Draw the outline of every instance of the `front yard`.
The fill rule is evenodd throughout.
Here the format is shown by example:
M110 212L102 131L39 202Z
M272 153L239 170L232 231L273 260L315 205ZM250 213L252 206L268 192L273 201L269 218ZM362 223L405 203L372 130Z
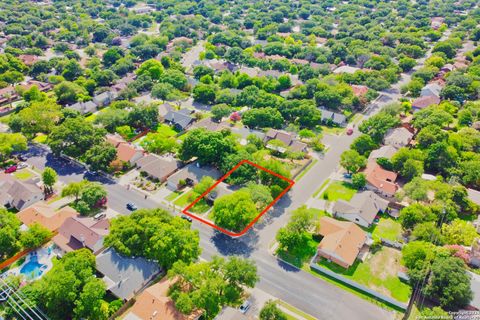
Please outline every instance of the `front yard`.
M283 260L299 268L303 268L304 264L309 263L310 259L314 256L317 250L318 245L320 242L319 238L309 233L304 234L303 244L298 246L293 250L288 251L282 250L278 250L277 253L278 257Z
M178 197L174 202L175 205L183 209L184 208L188 205L195 200L198 195L192 190L191 190L182 195L182 196ZM198 202L197 202L193 207L188 210L193 213L202 214L206 212L211 208L203 198Z
M36 175L34 173L27 168L16 171L13 175L18 179L21 180L27 180L32 178Z
M404 283L398 278L397 273L400 269L401 252L392 248L382 247L378 252L372 253L365 262L357 261L349 269L345 269L332 262L322 258L316 263L321 266L367 287L375 291L391 297L401 302L407 302L411 294L411 288L408 284Z
M351 198L356 194L357 190L349 183L341 181L333 181L322 194L321 197L322 199L330 201L336 201L341 199L349 202Z

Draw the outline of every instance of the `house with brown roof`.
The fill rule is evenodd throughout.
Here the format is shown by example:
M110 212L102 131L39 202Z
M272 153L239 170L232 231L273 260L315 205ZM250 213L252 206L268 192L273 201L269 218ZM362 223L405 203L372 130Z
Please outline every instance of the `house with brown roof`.
M134 145L124 140L120 135L116 134L106 134L106 142L110 144L115 147L117 152L117 156L116 160L134 165L139 159L143 157L144 151L140 149Z
M105 236L109 234L110 223L108 219L95 219L91 217L83 217L78 216L67 218L58 230L58 234L53 239L56 246L64 252L68 252L84 248L88 248L96 255L103 247L103 240Z
M153 320L198 320L203 313L199 310L195 311L188 315L183 314L175 308L175 303L168 295L169 289L175 282L175 280L171 280L166 277L159 282L145 289L141 294L136 297L136 302L128 311L123 320L142 320L146 319Z
M333 205L332 210L335 217L339 217L353 222L359 225L367 228L371 226L377 214L385 212L388 207L389 202L371 191L364 191L355 194L350 201L339 200Z
M271 140L276 140L280 141L293 152L307 152L307 144L304 143L297 140L292 134L287 132L274 129L270 129L266 134L264 138L264 142L267 148L273 149L277 151L282 153L286 151L286 149L281 147L275 146L270 144Z
M44 200L44 194L42 189L36 185L36 183L32 180L23 181L16 178L12 175L0 173L0 204L8 208L14 208L18 210L22 210L30 206L39 201Z
M377 192L384 196L393 197L398 189L398 186L395 182L397 178L397 173L390 171L384 169L374 161L370 160L367 164L367 166L364 171L366 177L367 183L367 189Z
M415 99L412 103L412 108L414 112L428 107L432 105L436 105L440 103L440 98L436 96L425 96Z
M384 140L384 144L387 145L397 148L401 148L406 146L409 145L413 138L414 134L404 127L399 127L397 128L389 129L385 135Z
M322 217L320 220L320 229L319 234L324 237L319 244L317 249L318 255L327 259L345 268L349 268L355 261L360 252L366 243L368 238L365 232L353 222L340 221L329 217Z
M78 216L78 212L74 209L68 206L62 208L57 211L53 208L47 203L43 201L41 201L19 212L17 216L24 225L29 226L36 223L53 232L59 229L66 219Z
M18 59L19 58L24 64L28 66L32 66L34 63L38 61L38 57L34 55L32 55L22 54L23 55L19 55Z
M182 166L181 162L176 160L172 157L161 157L157 155L153 154L149 154L137 160L136 163L139 171L147 174L150 178L155 179L163 183Z

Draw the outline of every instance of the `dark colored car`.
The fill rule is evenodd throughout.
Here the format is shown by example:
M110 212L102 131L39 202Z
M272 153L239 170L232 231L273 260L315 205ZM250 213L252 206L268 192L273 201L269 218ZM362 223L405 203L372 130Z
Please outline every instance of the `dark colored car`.
M191 223L192 222L192 218L186 215L181 215L181 218L185 220L186 220Z
M351 128L347 129L347 133L346 131L347 135L352 135L353 134L353 130L354 129Z
M27 157L24 155L18 155L17 158L18 160L23 161L27 161Z
M126 208L131 211L134 211L138 209L138 207L133 203L127 203Z
M17 170L17 166L16 165L12 165L12 166L6 168L4 172L7 173L12 173L16 171Z

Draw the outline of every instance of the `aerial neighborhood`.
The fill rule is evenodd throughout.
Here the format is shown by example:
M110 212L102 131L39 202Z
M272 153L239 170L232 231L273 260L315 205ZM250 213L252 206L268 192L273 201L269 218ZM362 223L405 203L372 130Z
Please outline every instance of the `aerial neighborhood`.
M260 1L58 0L3 0L0 9L0 320L20 319L41 320L86 319L165 320L474 319L480 314L480 8L476 0L416 1Z

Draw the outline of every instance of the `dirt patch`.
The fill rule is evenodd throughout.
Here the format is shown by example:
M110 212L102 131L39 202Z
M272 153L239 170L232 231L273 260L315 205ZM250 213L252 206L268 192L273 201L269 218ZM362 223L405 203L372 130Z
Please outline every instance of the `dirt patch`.
M370 257L368 264L370 265L372 274L376 274L380 278L383 280L390 276L396 276L400 263L401 253L393 248L384 247L379 251Z

